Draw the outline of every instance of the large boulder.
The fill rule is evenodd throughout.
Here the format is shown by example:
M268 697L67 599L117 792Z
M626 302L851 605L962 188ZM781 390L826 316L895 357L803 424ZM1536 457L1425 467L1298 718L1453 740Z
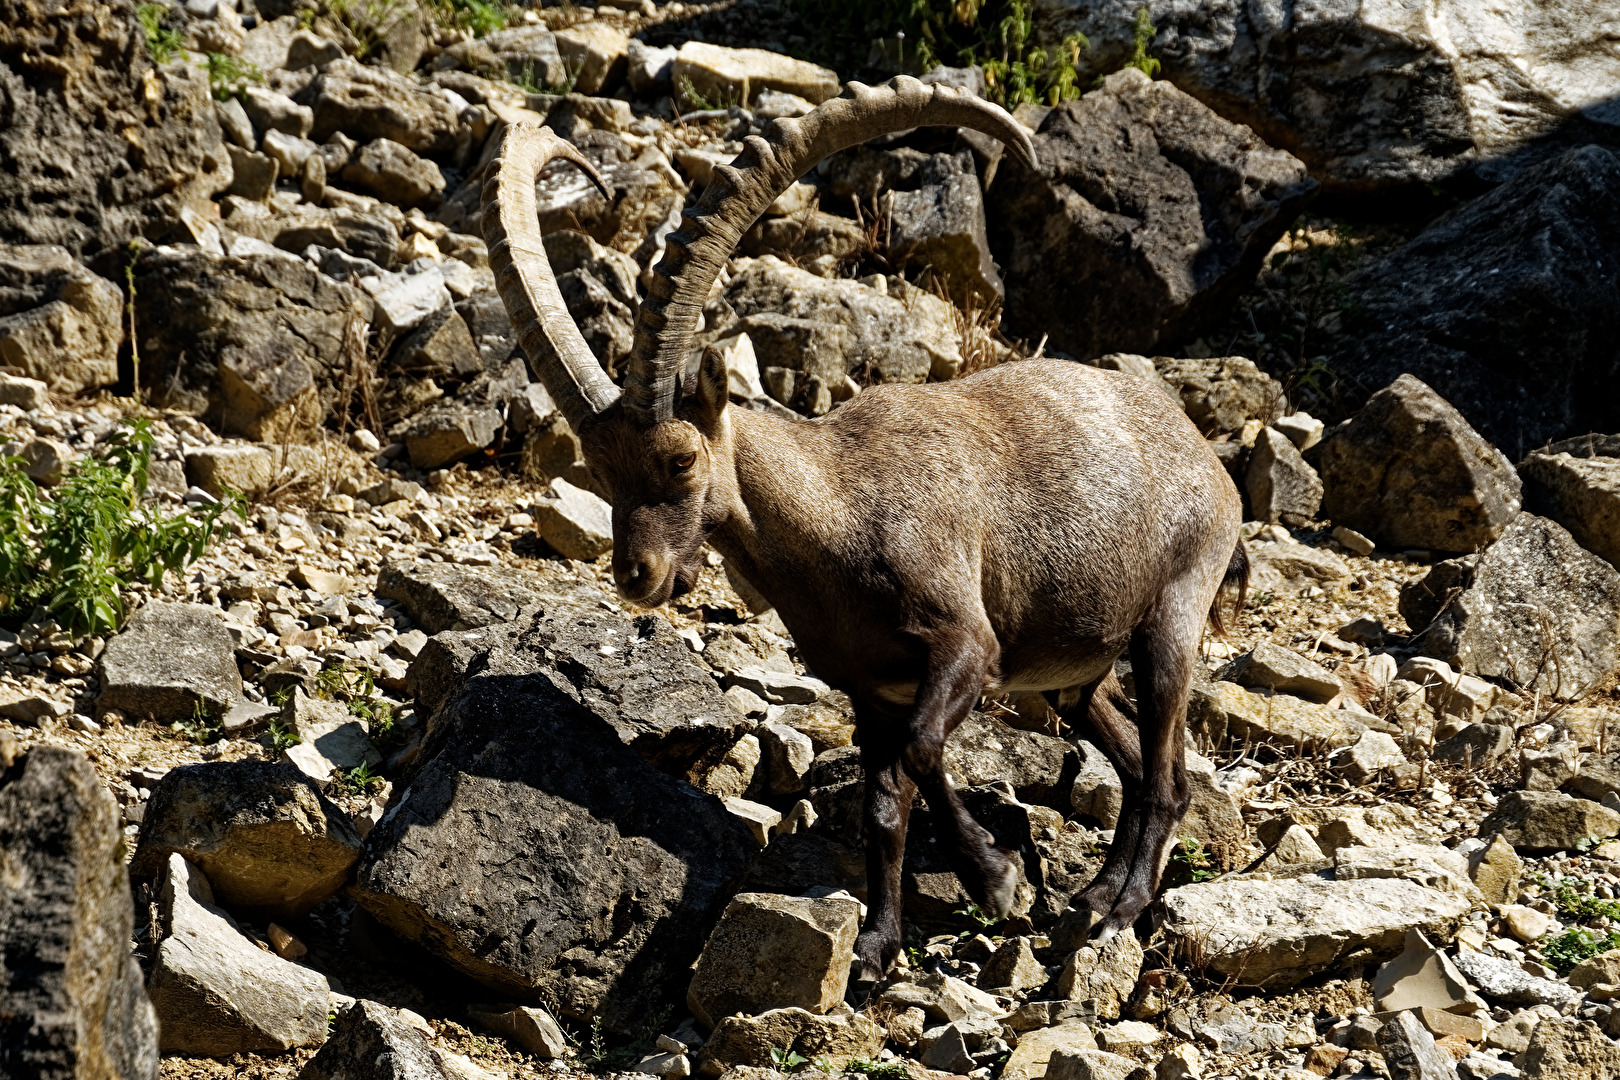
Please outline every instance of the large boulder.
M714 797L660 771L628 745L643 713L691 728L705 725L681 679L706 681L718 707L726 706L706 674L684 675L692 666L679 639L654 615L634 621L580 605L557 604L517 625L452 634L435 684L448 692L432 719L421 766L370 835L352 894L377 920L502 994L530 1000L544 996L572 1019L632 1032L681 989L689 967L758 845L746 825Z
M114 285L77 263L64 248L49 246L0 247L0 362L25 376L43 381L56 391L69 394L114 384L117 380L117 352L123 336L123 297Z
M1512 521L1520 506L1521 481L1506 457L1477 433L1454 407L1421 380L1405 373L1370 398L1354 418L1334 430L1318 451L1324 490L1323 510L1337 524L1359 531L1384 548L1418 547L1446 551L1477 551L1495 540Z
M1416 927L1432 940L1448 941L1473 902L1457 891L1438 891L1405 879L1372 877L1340 881L1327 872L1304 872L1291 877L1238 876L1184 886L1164 894L1165 929L1172 942L1199 949L1212 970L1247 984L1276 988L1288 987L1323 971L1353 969L1391 959L1402 951L1407 930Z
M1034 172L1004 160L987 197L989 217L1006 283L1004 323L1010 332L1036 339L1047 333L1051 347L1087 359L1118 351L1146 353L1157 341L1189 334L1251 280L1263 257L1317 188L1297 158L1265 145L1249 129L1230 123L1167 82L1156 82L1132 67L1109 76L1100 89L1053 109L1034 136L1039 164Z
M1611 48L1612 12L1590 5L1497 5L1478 0L1439 0L1420 9L1398 5L1318 4L1289 0L1259 8L1242 0L1150 0L1034 0L1034 23L1053 45L1076 29L1087 35L1091 48L1080 53L1081 79L1115 70L1132 55L1136 10L1145 6L1157 31L1148 51L1161 61L1163 78L1302 158L1331 191L1362 192L1433 182L1467 171L1494 180L1577 141L1620 142L1614 99L1620 65Z
M1495 543L1474 560L1454 560L1435 565L1428 578L1407 588L1425 592L1443 605L1420 640L1422 651L1474 676L1504 680L1562 701L1574 701L1599 685L1620 665L1620 571L1578 545L1560 524L1522 512Z
M1620 376L1620 276L1614 273L1612 252L1620 246L1620 152L1589 146L1542 163L1437 221L1411 242L1362 269L1344 282L1349 302L1339 349L1327 358L1351 400L1408 373L1433 387L1485 437L1515 460L1546 442L1591 432L1620 430L1620 402L1608 390Z
M179 853L206 873L218 901L240 912L280 919L298 918L342 887L361 852L361 839L345 815L326 799L311 780L290 765L247 760L195 764L172 769L159 782L148 803L130 873L139 878L156 878L172 853Z
M949 305L935 296L897 281L880 289L848 279L827 280L768 256L750 262L720 294L736 319L724 319L712 336L724 338L741 331L750 337L761 368L781 367L822 380L829 387L841 386L848 374L866 369L873 381L911 383L949 377L961 367L961 349Z
M206 877L179 854L169 855L158 894L158 930L164 935L153 960L148 986L161 1028L163 1050L220 1057L257 1050L282 1051L299 1046L320 1045L326 1038L330 988L325 976L262 950L240 933L228 915L216 905Z
M181 63L153 67L133 0L100 0L79 4L6 0L0 7L0 95L8 104L0 136L0 243L58 245L110 278L121 271L130 239L192 239L183 218L206 221L212 210L211 197L231 184L232 168L202 69Z
M169 248L143 253L136 266L135 324L141 359L141 380L155 404L222 417L227 431L266 441L301 441L336 399L363 344L365 326L372 317L372 303L364 293L326 277L301 260L264 255L238 257L211 255L197 248Z
M17 763L0 756L0 825L0 981L5 987L5 1006L0 1011L0 1076L104 1077L116 1080L156 1080L159 1071L157 1022L129 946L134 926L133 904L122 860L123 841L117 804L82 754L42 744Z
M441 710L475 678L496 670L528 674L534 670L536 650L546 658L546 677L612 727L622 741L665 772L695 782L726 755L747 729L748 724L665 620L650 614L631 616L622 612L602 588L589 583L552 580L508 570L496 581L527 581L522 608L503 624L455 633L439 633L427 643L411 666L408 678L430 734L441 727Z
M1529 455L1518 467L1524 480L1526 508L1560 523L1580 545L1620 569L1620 435L1588 435L1550 445Z

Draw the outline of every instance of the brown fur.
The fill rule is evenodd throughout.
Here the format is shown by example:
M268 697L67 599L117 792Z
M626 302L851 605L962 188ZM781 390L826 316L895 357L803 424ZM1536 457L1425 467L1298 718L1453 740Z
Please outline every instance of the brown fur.
M711 349L674 419L650 426L611 408L580 431L587 458L614 504L614 573L628 599L656 606L682 585L706 540L777 608L811 670L854 700L868 774L872 912L858 950L868 979L888 969L899 947L899 856L913 783L957 832L963 883L982 903L998 907L1009 863L961 808L938 765L944 739L984 693L1069 690L1064 718L1090 735L1118 766L1129 802L1108 865L1079 903L1110 934L1131 922L1150 897L1187 793L1182 758L1186 688L1201 630L1235 559L1241 504L1226 471L1175 403L1136 377L1056 360L1018 361L954 383L875 387L820 420L796 422L726 406L723 363ZM1111 677L1114 658L1129 651L1152 730L1142 731ZM684 472L673 464L690 453L696 464Z

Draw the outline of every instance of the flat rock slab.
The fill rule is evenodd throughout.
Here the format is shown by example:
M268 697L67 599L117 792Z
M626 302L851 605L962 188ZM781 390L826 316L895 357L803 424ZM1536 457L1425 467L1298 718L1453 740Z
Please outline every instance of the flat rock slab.
M244 700L241 677L235 661L235 646L218 609L204 605L155 601L143 606L122 632L108 642L100 659L100 693L96 703L101 710L118 709L133 718L148 718L163 722L192 719L199 707L220 718Z
M1100 88L1050 111L1034 138L1039 164L1034 172L1004 159L986 198L991 234L1006 282L1005 325L1012 334L1050 336L1051 347L1086 360L1116 351L1148 353L1159 340L1188 333L1219 310L1223 300L1252 279L1261 259L1317 189L1302 163L1172 86L1128 67L1108 76Z
M669 624L656 614L626 615L606 591L592 584L535 578L527 579L522 618L502 625L434 636L412 663L408 678L420 712L428 714L428 739L440 728L437 710L471 679L485 675L542 679L610 724L622 740L664 771L696 781L721 760L743 736L747 723Z
M678 694L671 695L667 653L637 659L635 640L616 639L625 708L609 703L568 655L566 638L549 649L547 622L540 616L516 628L467 632L456 645L479 664L447 683L451 695L434 715L422 766L371 833L352 893L360 904L391 929L503 994L530 1001L544 995L576 1022L602 1021L609 1030L634 1031L685 984L689 966L758 846L747 828L715 798L661 772L629 746L634 701L674 697L670 711L684 713ZM684 653L685 646L659 621L670 648ZM472 645L482 635L492 640L475 654ZM623 666L627 655L646 670Z
M1527 973L1516 962L1459 946L1454 959L1455 966L1485 998L1510 1005L1532 1006L1545 1004L1559 1007L1579 997L1581 993L1566 982L1538 977Z
M129 1080L156 1080L159 1070L157 1021L129 945L135 920L128 879L122 862L123 840L118 805L82 754L42 744L0 774L0 957L4 957L4 1007L0 1009L0 1076L109 1076Z
M217 900L234 910L283 920L301 916L342 887L361 853L361 839L346 815L325 798L312 780L286 764L245 761L199 763L172 769L161 779L148 802L131 871L137 878L153 878L162 872L171 854L180 853L206 873Z
M1432 940L1447 941L1473 903L1459 893L1434 891L1408 880L1376 877L1340 882L1323 873L1309 873L1270 881L1241 876L1187 886L1165 893L1166 930L1173 940L1197 942L1211 959L1210 968L1248 984L1276 988L1289 987L1320 971L1347 969L1390 959L1402 951L1407 930L1416 927Z
M386 562L379 572L376 594L379 598L398 601L422 630L431 635L448 630L466 630L512 620L538 589L544 588L544 580L537 575L502 567L470 568L451 563Z
M282 1051L299 1046L319 1045L326 1040L329 986L324 975L262 951L238 931L226 912L215 906L207 878L177 853L167 857L159 904L163 934L147 985L159 1019L162 1050L218 1057L253 1051Z

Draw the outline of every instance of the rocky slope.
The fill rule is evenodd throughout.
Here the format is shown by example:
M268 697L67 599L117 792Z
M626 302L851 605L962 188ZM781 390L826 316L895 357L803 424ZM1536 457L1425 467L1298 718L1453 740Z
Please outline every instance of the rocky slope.
M154 435L142 507L159 518L246 498L193 563L129 586L116 632L73 635L65 612L0 613L0 939L12 996L0 1014L0 1067L20 1074L483 1077L626 1072L755 1080L778 1074L1007 1078L1606 1078L1620 1066L1620 764L1608 728L1620 715L1620 448L1608 385L1616 373L1613 152L1603 114L1581 85L1559 84L1590 116L1519 145L1503 120L1465 147L1444 142L1449 64L1469 87L1494 76L1418 37L1377 78L1411 93L1329 116L1304 109L1313 86L1340 86L1327 59L1294 69L1291 97L1249 102L1240 74L1212 75L1205 32L1165 10L1164 79L1110 62L1088 94L1056 107L1020 106L1042 163L1027 173L975 135L921 130L837 155L792 188L751 228L705 309L702 339L726 352L735 406L820 416L877 382L945 380L1044 350L1149 380L1182 403L1244 492L1253 580L1242 612L1206 640L1187 718L1191 803L1161 896L1131 934L1090 946L1061 917L1111 844L1123 797L1113 768L1034 697L984 702L951 740L948 764L971 810L1024 867L1014 917L990 923L967 901L918 806L906 859L906 951L899 970L866 1001L844 1001L865 888L859 759L849 703L805 669L782 623L711 553L698 588L656 613L627 609L610 588L611 522L566 423L530 372L495 293L478 221L486 168L506 124L544 120L598 164L611 197L558 168L536 185L547 253L588 344L611 373L626 353L637 302L680 210L752 132L836 94L839 74L815 64L798 10L770 3L536 8L477 23L478 5L219 4L166 8L109 3L18 8L0 41L0 78L21 89L0 140L16 165L0 184L0 437L9 476L50 505L141 417ZM1500 185L1430 223L1407 217L1362 228L1301 212L1319 187L1343 193L1472 170ZM1341 49L1391 33L1369 24L1322 37ZM1404 107L1436 121L1393 138ZM984 90L974 68L930 75Z

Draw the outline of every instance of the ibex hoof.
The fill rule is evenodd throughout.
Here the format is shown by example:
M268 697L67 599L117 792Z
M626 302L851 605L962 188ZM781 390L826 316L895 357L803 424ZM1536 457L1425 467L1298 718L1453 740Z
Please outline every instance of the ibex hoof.
M1089 906L1071 907L1063 914L1049 935L1053 948L1065 952L1080 948L1086 944L1092 930L1102 919L1103 915L1094 911Z
M856 956L851 963L845 998L846 1002L856 1009L860 1009L864 1007L883 978L883 973L874 965Z

